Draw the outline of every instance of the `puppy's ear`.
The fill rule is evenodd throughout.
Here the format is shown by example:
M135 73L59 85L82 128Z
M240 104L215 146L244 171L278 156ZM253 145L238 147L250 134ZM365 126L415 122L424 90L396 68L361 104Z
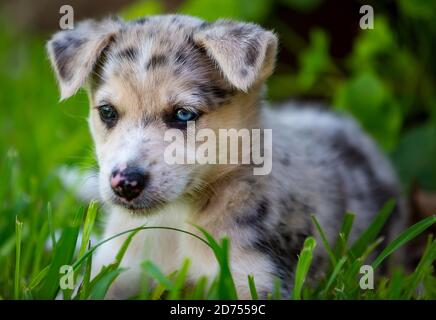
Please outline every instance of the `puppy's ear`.
M204 48L212 59L215 60L222 72L229 82L242 91L247 91L257 80L265 80L274 70L277 47L277 38L274 33L265 30L255 24L243 23L239 23L227 20L220 20L211 24L203 24L199 31L194 34L194 41L200 46Z
M122 25L121 21L115 18L111 18L99 22L88 20L77 25L74 29L57 32L48 42L46 46L51 62L55 71L60 88L62 100L72 96L82 86L89 75L105 47L107 47L115 35L120 29Z

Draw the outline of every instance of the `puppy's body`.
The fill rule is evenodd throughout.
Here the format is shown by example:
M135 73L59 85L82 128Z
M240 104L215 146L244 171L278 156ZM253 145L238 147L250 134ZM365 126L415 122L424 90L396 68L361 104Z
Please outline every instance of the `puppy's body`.
M265 294L271 291L274 277L282 279L284 293L290 293L296 262L304 240L309 235L315 235L310 216L315 214L333 243L344 213L348 210L357 213L352 238L367 226L376 213L388 199L400 197L396 180L389 165L373 143L350 118L321 111L285 106L274 112L260 103L263 82L273 71L276 47L276 36L255 25L221 21L210 24L195 18L180 16L157 16L130 23L114 20L80 25L76 30L61 32L47 45L60 83L63 98L70 96L88 79L91 107L90 123L100 167L99 182L101 197L111 206L104 237L143 225L173 227L199 234L192 224L201 226L217 237L227 235L231 240L231 267L240 297L248 297L247 274L253 274L259 291ZM215 132L222 128L257 128L272 129L272 172L268 175L253 175L252 165L167 165L162 158L166 145L163 139L165 129L184 128L182 122L174 120L174 111L181 108L202 114L195 121L197 128L208 128ZM202 275L214 276L217 270L215 258L209 248L192 236L168 230L146 230L136 235L121 264L130 269L122 274L111 290L111 297L120 298L135 294L139 281L141 260L150 259L166 273L176 270L185 258L191 259L190 278L194 280ZM147 183L140 195L127 199L120 197L116 188L108 182L128 167L135 167L147 172ZM97 271L103 265L112 262L125 237L120 237L103 246L97 257ZM109 105L117 112L116 122L103 121L100 107ZM326 258L319 245L314 262L313 276L321 271Z

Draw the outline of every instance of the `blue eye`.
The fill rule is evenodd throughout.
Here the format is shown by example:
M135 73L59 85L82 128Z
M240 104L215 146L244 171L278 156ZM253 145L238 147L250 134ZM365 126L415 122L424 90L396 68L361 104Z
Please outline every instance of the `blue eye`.
M195 120L198 116L198 114L192 111L182 108L178 109L177 108L175 115L176 120L182 122L186 122Z

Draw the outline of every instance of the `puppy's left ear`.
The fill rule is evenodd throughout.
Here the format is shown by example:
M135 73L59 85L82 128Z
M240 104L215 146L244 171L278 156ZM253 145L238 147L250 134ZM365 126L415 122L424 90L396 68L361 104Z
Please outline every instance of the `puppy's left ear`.
M274 70L278 39L275 34L260 27L254 24L246 23L239 23L228 20L219 20L211 24L203 24L203 28L194 34L194 40L197 44L205 49L210 57L215 61L228 81L239 90L246 91L256 82L266 80Z

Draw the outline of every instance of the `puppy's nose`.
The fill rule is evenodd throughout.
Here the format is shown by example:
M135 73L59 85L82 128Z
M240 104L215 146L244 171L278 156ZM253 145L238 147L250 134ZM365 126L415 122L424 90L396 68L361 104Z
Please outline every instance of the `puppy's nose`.
M110 182L111 187L116 195L126 200L130 201L138 197L145 187L148 181L148 176L145 172L138 168L134 167L128 167L123 170L114 170L111 175Z

